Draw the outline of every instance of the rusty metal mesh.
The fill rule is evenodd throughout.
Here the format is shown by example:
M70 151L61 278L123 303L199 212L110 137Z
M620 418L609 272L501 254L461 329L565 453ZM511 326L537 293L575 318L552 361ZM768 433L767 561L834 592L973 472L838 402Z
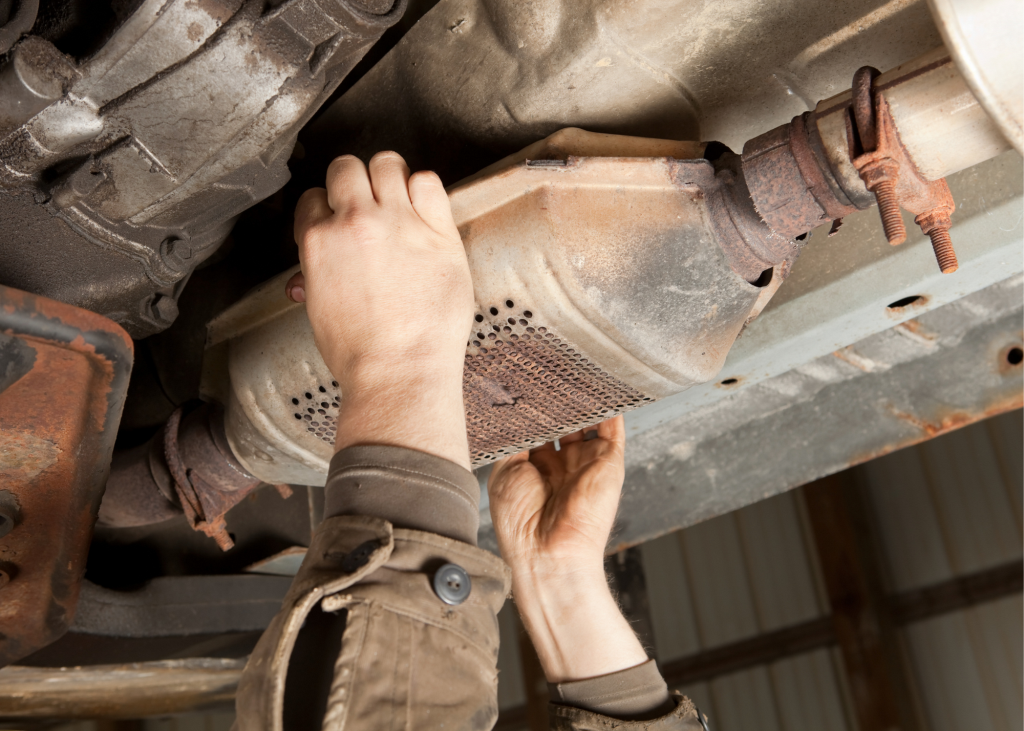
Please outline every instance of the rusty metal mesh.
M476 316L476 325L465 357L464 394L471 458L474 466L486 464L503 456L534 447L641 405L653 399L611 376L584 356L569 342L535 321L531 311L517 307L512 300L482 309Z
M464 395L471 460L476 467L508 455L531 448L654 400L605 372L549 328L537 324L531 311L516 307L512 300L479 311L465 357ZM310 436L334 445L337 431L336 415L341 401L337 383L318 383L307 391L290 398L294 418L302 423Z

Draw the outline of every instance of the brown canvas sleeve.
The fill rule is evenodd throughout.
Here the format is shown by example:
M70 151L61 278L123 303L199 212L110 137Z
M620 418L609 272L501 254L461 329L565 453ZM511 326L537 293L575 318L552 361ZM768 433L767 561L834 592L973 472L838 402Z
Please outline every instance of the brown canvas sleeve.
M659 717L671 711L674 707L666 684L654 660L625 670L579 681L549 684L550 697L554 703L586 710L623 720L647 720Z
M549 707L549 724L552 731L707 731L706 719L687 698L674 691L671 697L672 708L665 714L655 718L644 720L621 720L580 708L552 703Z
M367 515L385 519L396 527L433 533L473 545L477 544L480 492L478 480L471 472L450 461L417 450L387 446L353 446L340 451L332 458L325 490L325 517Z
M498 714L497 691L498 612L510 587L510 573L501 560L488 551L431 533L396 528L381 518L362 516L336 516L325 519L317 531L282 608L266 630L249 659L237 691L235 731L294 731L311 725L296 726L288 713L288 695L297 685L320 684L294 652L304 631L317 632L319 615L336 618L343 630L338 649L331 650L319 634L310 640L331 654L322 715L314 727L336 731L373 731L396 728L433 731L492 728ZM455 565L463 572L471 590L455 604L438 592L436 578L442 567Z

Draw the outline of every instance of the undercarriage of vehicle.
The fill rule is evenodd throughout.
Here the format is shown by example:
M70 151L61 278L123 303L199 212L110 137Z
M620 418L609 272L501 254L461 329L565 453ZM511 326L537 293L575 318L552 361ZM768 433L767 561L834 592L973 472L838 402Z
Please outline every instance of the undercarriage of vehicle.
M960 0L721 0L586 0L0 0L0 662L47 668L188 660L192 665L165 666L198 689L159 701L125 697L117 713L145 715L191 709L246 656L276 610L322 516L324 485L343 393L318 354L304 307L285 297L285 282L299 269L290 216L300 193L321 183L334 156L393 150L444 180L473 271L477 309L465 359L464 394L473 463L483 481L492 462L625 412L629 438L626 486L612 552L1022 404L1022 71L1016 57L1021 3ZM89 715L97 706L38 694L15 702L0 692L0 718ZM479 545L497 551L485 504ZM432 314L409 300L408 317L431 329Z

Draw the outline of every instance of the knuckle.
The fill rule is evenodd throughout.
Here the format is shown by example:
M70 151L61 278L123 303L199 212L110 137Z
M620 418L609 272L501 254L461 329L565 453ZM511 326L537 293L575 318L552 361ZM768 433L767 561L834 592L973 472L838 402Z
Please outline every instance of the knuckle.
M345 165L353 161L357 160L356 156L349 154L345 154L336 157L332 160L329 167L336 167Z
M422 171L417 171L410 176L410 181L419 184L441 186L441 180L437 173L431 170L424 170Z
M350 154L335 157L328 166L326 177L329 182L344 174L346 170L350 170L359 162L358 158Z
M371 162L382 162L395 161L405 163L404 158L399 153L389 150L377 152L371 159Z

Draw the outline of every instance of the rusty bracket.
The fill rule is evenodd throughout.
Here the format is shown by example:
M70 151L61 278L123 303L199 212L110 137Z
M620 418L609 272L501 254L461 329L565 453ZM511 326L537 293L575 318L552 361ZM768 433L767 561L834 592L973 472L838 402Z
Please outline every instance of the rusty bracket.
M930 239L941 271L946 274L956 272L958 265L950 235L951 215L955 208L950 190L944 178L933 181L926 180L920 173L900 140L897 128L885 98L875 87L874 81L880 72L870 67L861 67L854 76L852 109L861 149L851 160L868 189L875 194L886 237L892 246L906 241L906 230L902 219L901 208L915 214L915 221Z
M230 457L208 459L197 467L188 466L182 455L179 442L183 409L179 407L168 420L163 432L164 457L184 513L191 527L214 539L221 550L228 551L235 545L227 529L225 514L262 483L235 465ZM289 497L292 491L287 486L276 486L282 497ZM208 424L207 419L200 419L201 424Z
M97 513L106 480L133 361L133 342L119 325L95 313L0 285L0 667L29 655L63 635L73 619Z

